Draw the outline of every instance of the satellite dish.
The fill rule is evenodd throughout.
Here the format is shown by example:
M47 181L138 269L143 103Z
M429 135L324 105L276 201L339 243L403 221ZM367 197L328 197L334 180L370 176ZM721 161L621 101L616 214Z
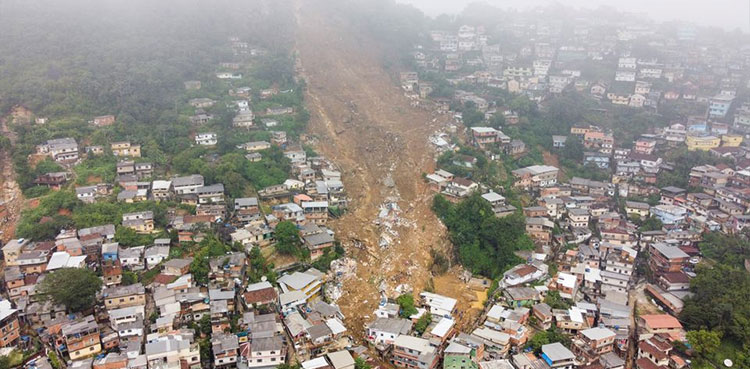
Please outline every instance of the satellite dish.
M267 281L267 277L266 276L262 276L261 279L262 282L266 282Z
M723 362L726 367L732 367L733 365L733 363L731 359L725 359Z

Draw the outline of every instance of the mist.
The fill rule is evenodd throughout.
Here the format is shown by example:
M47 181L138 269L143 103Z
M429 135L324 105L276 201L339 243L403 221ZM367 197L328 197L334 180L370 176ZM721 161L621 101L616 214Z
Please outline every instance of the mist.
M561 4L566 6L587 8L591 9L603 6L609 6L625 12L642 14L656 21L677 21L693 23L702 26L718 27L728 30L740 29L744 32L750 32L750 5L744 0L689 1L673 0L660 0L656 1L646 0L617 1L613 0L570 0ZM436 16L444 13L451 14L459 13L469 4L477 1L473 0L398 0L398 2L410 4L418 8L430 16ZM560 3L553 0L486 0L485 3L504 9L516 9L520 10Z

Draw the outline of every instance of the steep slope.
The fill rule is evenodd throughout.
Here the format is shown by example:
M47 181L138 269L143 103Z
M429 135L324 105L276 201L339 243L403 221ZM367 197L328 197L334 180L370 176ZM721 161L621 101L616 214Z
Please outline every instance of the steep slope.
M297 34L298 70L308 85L307 102L311 114L310 133L318 138L317 150L341 165L345 185L353 201L350 212L332 224L349 253L358 260L357 276L344 284L344 294L339 302L355 335L361 334L362 324L370 318L377 305L381 288L394 297L394 287L406 283L418 292L430 278L430 250L434 248L447 252L449 246L444 228L430 210L432 194L422 180L422 173L434 169L434 155L427 140L428 136L447 121L447 117L435 115L427 109L413 106L382 66L382 57L377 43L348 21L332 1L298 1L296 10L298 25ZM399 233L390 247L379 247L380 232L373 221L377 218L381 205L389 199L397 199L403 225L395 228ZM456 296L468 292L454 276L443 276L435 281L436 292Z

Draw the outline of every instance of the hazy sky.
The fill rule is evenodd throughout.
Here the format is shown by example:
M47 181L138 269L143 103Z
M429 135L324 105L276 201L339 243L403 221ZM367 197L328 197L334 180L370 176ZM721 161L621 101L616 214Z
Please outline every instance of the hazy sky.
M746 32L750 31L750 0L567 0L563 1L545 0L482 0L485 2L503 8L514 8L521 9L558 2L569 6L593 8L603 5L608 5L623 11L644 13L656 20L661 21L683 20L706 26L716 26L731 30L739 28ZM399 2L411 4L419 8L429 15L433 16L443 13L458 13L468 4L478 0L396 0Z

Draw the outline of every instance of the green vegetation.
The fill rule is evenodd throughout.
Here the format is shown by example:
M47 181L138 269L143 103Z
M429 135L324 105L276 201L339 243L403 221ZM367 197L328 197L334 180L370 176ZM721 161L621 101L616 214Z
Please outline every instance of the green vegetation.
M248 256L250 261L250 267L248 271L248 278L250 283L260 282L262 277L265 276L270 283L275 283L277 276L276 272L274 270L274 264L267 261L266 259L262 254L261 250L258 246L254 246L250 251Z
M430 249L430 254L432 258L431 272L436 275L440 275L444 274L448 271L450 263L447 257L442 253L434 249Z
M421 336L425 331L432 321L432 317L430 313L425 313L419 318L414 326L415 331Z
M699 243L699 247L704 256L720 263L738 268L743 268L745 260L750 259L750 241L748 238L750 235L750 231L743 231L743 233L738 235L733 235L717 232L704 233L703 240Z
M397 299L397 303L400 307L399 316L407 319L413 315L417 314L418 310L416 309L413 295L409 293L400 295Z
M465 267L474 273L480 274L489 278L494 278L511 267L523 261L513 253L521 249L533 249L533 243L525 232L525 219L520 212L503 218L496 217L489 203L478 194L477 193L457 204L450 203L442 195L436 195L433 201L432 209L447 227L458 258Z
M564 334L555 327L554 327L544 331L539 331L532 336L526 344L526 348L531 348L536 355L540 354L542 346L548 344L556 342L562 342L565 346L569 346L570 342L570 338Z
M688 151L686 147L682 147L669 153L664 159L673 164L674 169L671 171L661 171L658 177L658 187L673 186L688 189L689 173L693 167L703 165L716 165L722 163L727 163L726 159L721 159L716 157L705 151Z
M194 280L204 285L208 284L208 274L210 270L210 259L212 258L224 256L226 252L231 251L230 247L219 240L215 235L212 234L205 237L198 245L198 251L195 253L193 261L190 266L190 273L192 273Z
M689 331L686 335L689 343L696 356L701 360L706 360L720 347L721 341L721 332L709 331L701 329L702 330Z
M702 267L698 269L696 277L691 280L691 291L695 294L685 300L685 305L680 315L680 319L688 330L706 330L715 332L729 342L741 343L746 353L750 348L750 307L745 302L750 300L750 275L743 269L722 264L718 264L712 267ZM693 338L703 339L705 335L701 334Z
M289 255L299 255L302 251L302 245L299 230L294 222L288 221L282 221L277 224L274 234L276 242L275 246L278 253Z
M331 248L325 249L323 255L321 256L312 263L312 267L313 267L323 272L327 272L330 268L331 262L344 256L345 252L344 248L337 242L331 250Z
M355 369L371 369L372 367L371 365L366 362L363 358L359 357L358 356L355 360Z
M559 291L553 290L555 291L549 291L545 297L544 302L549 305L553 309L570 309L571 305L570 301L561 297Z
M42 282L39 288L40 295L48 297L55 303L65 305L69 312L81 312L93 307L96 299L96 293L100 290L102 283L101 279L90 270L86 269L72 268L62 268L52 273L48 274Z

